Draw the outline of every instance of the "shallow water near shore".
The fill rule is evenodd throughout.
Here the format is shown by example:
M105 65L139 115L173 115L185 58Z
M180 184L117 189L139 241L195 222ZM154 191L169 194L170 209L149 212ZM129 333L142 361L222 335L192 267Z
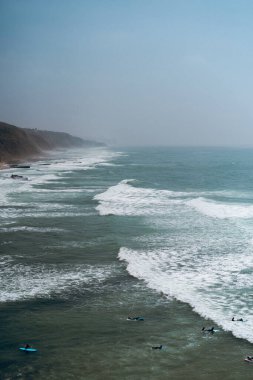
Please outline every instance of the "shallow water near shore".
M0 302L1 316L0 371L3 379L168 379L253 379L253 365L244 362L244 356L253 354L252 278L253 258L252 252L253 214L253 152L249 150L223 149L151 148L111 150L102 148L55 153L46 160L33 163L30 169L6 169L0 172L1 197L0 234L0 267L1 283ZM18 350L25 342L37 348L38 353L28 354ZM202 326L215 326L215 334L202 334ZM142 315L145 321L128 321L127 315ZM10 179L11 174L27 176L28 181ZM244 322L231 322L232 316L243 317ZM156 345L163 345L162 350L151 350Z

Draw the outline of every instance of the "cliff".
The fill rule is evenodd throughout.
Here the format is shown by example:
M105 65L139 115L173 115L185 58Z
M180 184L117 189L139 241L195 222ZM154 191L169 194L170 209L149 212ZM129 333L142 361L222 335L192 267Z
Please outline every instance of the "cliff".
M0 162L8 163L13 161L22 160L35 157L41 155L46 151L61 148L84 147L101 146L102 144L94 142L95 141L86 140L73 136L67 133L60 132L56 132L33 129L22 128L2 122L0 122Z

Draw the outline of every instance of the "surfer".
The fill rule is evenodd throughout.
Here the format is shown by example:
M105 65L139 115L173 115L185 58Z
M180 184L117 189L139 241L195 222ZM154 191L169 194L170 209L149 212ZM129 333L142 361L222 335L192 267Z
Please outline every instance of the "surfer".
M208 329L207 330L204 326L202 329L202 332L207 332L214 333L214 327L212 327Z
M128 319L129 320L144 321L144 318L140 316L132 317L128 316L127 320Z
M253 363L253 356L248 356L243 360L249 363Z
M242 321L243 323L243 319L242 318L235 320L234 316L232 319L232 321Z
M162 345L158 345L160 346L152 346L152 349L157 349L161 350L162 349Z
M26 353L31 352L37 352L37 349L34 348L28 344L24 344L23 347L19 347L19 351L20 350L24 352L28 352Z

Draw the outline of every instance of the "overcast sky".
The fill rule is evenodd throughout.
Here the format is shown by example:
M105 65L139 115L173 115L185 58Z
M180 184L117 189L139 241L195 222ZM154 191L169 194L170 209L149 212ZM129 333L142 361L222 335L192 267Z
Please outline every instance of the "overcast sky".
M24 127L63 131L86 138L91 138L118 145L253 145L253 1L248 0L52 0L0 0L0 120Z

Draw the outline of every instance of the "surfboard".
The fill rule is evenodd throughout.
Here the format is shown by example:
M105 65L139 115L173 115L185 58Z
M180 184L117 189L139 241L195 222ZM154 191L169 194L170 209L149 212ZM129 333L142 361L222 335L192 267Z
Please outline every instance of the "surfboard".
M30 348L20 347L19 350L24 351L31 352L35 352L38 350L34 348Z
M253 359L251 359L247 357L243 360L249 363L253 363Z

